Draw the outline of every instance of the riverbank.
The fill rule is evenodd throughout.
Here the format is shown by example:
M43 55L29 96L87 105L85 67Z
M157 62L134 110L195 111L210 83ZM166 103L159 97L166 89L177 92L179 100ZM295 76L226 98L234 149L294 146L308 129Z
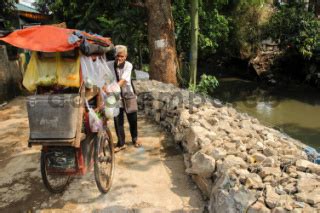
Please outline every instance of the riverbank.
M220 78L219 81L220 85L215 90L212 95L217 98L226 103L230 103L234 107L241 112L247 113L252 116L258 118L263 124L276 129L295 138L312 147L319 148L320 134L320 116L316 116L320 114L320 99L318 90L306 86L296 85L290 85L283 87L262 87L256 82L245 80L238 78Z
M173 86L154 81L139 81L135 83L139 95L139 107L144 113L152 118L160 125L174 135L175 142L181 145L184 151L184 161L187 173L191 175L198 186L209 201L209 212L233 212L237 211L244 212L284 212L288 211L297 212L315 212L320 209L320 166L309 162L300 142L274 129L265 126L256 119L244 113L239 113L232 107L220 105L208 99L204 99L199 96L193 97L188 91L177 88Z

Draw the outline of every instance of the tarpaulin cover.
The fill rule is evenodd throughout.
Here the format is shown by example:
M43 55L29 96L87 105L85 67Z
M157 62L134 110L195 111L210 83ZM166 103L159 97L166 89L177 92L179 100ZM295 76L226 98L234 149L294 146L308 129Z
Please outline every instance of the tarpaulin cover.
M76 42L84 38L85 38L91 43L95 43L104 46L108 46L113 43L107 38L97 35L91 35L91 34L73 29L69 29L52 26L46 25L41 26L35 26L20 30L17 30L4 37L0 38L3 41L20 48L36 51L47 52L61 52L71 50L80 45L80 42ZM76 35L72 34L77 31Z
M76 30L62 28L51 26L44 25L42 26L36 26L20 30L16 30L5 37L1 38L0 39L1 40L10 44L17 47L31 50L35 51L50 52L55 52L66 51L74 49L78 44L70 44L68 38Z

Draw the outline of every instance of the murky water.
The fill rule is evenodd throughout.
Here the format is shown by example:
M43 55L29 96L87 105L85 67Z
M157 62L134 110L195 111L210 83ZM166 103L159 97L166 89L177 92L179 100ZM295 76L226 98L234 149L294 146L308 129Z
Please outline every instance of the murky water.
M213 96L223 101L231 103L241 112L246 112L250 115L257 118L264 124L275 128L301 141L306 144L316 148L320 148L320 91L312 88L299 86L282 87L263 89L256 83L235 78L225 78L219 80L221 86L214 92Z

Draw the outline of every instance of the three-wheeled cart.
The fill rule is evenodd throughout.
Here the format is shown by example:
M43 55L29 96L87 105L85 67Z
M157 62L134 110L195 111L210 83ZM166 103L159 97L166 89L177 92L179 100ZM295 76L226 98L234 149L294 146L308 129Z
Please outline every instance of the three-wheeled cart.
M76 30L45 25L37 26L15 31L0 39L17 47L33 51L26 71L24 75L23 84L26 89L35 94L27 98L27 106L30 131L29 146L42 145L41 156L41 172L43 181L48 190L55 193L62 192L70 181L72 176L85 174L93 168L96 182L99 190L103 193L109 192L111 186L114 167L114 152L111 133L105 121L99 130L91 130L88 114L96 107L95 99L97 94L86 94L80 61L79 48L83 56L102 55L107 51L111 50L113 46L110 39ZM97 69L90 69L87 73L96 74ZM91 106L85 103L91 102Z
M85 175L93 166L96 183L98 188L102 193L106 193L110 190L113 176L114 164L115 162L112 135L106 124L103 129L98 132L91 132L88 123L88 119L85 101L88 101L85 96L85 90L82 86L78 93L41 95L41 94L34 95L27 98L27 105L30 129L29 146L42 145L41 156L41 173L44 184L49 191L56 193L62 192L66 187L70 181L71 177L75 175Z

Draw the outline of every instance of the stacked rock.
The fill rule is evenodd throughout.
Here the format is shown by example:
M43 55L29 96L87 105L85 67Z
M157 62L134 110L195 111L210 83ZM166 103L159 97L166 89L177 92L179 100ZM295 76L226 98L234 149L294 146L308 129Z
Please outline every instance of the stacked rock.
M184 160L187 172L192 178L203 193L209 199L209 212L315 212L320 211L320 166L309 161L304 150L305 146L300 142L276 130L260 124L258 120L244 113L240 113L230 106L224 106L210 99L195 95L186 90L180 89L172 85L153 81L136 81L135 85L138 96L139 109L173 134L175 142L181 144L184 150Z

